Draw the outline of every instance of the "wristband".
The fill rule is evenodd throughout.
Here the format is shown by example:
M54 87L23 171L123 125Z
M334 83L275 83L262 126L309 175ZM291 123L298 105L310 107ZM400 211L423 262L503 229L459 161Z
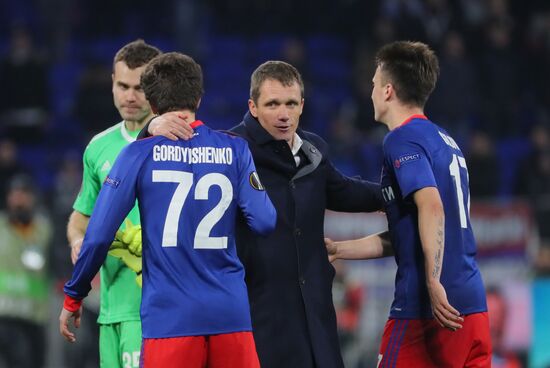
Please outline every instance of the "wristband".
M82 300L77 299L73 298L68 295L65 295L64 303L63 304L63 308L70 312L75 312L79 310L82 305Z

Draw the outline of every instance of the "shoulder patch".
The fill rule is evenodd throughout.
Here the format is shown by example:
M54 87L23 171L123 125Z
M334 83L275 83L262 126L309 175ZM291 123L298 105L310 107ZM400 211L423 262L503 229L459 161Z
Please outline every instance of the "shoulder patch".
M109 177L111 176L107 176L104 181L104 185L107 185L112 187L116 189L119 185L121 181L120 179Z
M266 189L265 188L261 182L257 172L253 171L255 172L250 173L249 180L250 185L256 190L260 191L264 191Z
M411 154L406 154L401 156L397 159L394 162L394 167L398 169L403 165L420 159L422 157L420 153L409 153Z

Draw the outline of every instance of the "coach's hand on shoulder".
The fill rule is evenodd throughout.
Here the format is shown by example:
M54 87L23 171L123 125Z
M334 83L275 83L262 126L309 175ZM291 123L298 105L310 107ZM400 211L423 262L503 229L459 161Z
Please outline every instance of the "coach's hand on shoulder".
M190 125L193 121L188 121L188 116L182 115L178 112L168 112L164 114L153 118L148 127L148 132L154 136L158 136L161 135L172 140L176 140L180 138L184 140L188 140L192 138L194 132Z
M433 314L435 318L442 327L448 328L454 331L458 329L462 328L462 323L464 320L456 309L449 304L445 289L439 280L433 280L428 283L428 288Z

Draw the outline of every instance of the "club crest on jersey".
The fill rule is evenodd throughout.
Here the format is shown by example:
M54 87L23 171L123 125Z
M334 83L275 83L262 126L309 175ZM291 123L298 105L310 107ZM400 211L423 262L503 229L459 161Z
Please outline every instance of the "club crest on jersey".
M410 154L406 154L401 156L397 159L394 162L394 167L398 169L404 164L406 164L420 159L421 157L420 153L414 153Z
M107 185L113 187L113 188L117 188L119 185L121 181L118 179L107 176L104 181L104 185Z
M261 182L257 172L255 172L255 171L251 173L249 177L249 182L252 187L256 190L260 191L264 191L266 189L265 188Z

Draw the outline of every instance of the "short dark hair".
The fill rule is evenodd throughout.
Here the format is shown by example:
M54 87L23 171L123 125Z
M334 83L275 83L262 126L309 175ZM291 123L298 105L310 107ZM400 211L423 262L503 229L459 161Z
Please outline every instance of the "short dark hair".
M439 64L438 59L433 50L430 49L428 45L420 42L404 41L397 41L384 46L377 52L375 60L376 64L393 85L397 96L402 103L416 106L423 107L435 87L439 73Z
M203 77L200 65L194 61L191 57L177 52L170 52L155 57L147 66L141 76L141 86L147 99L156 112L160 114L167 112L188 109L194 112L204 92L203 87Z
M299 84L301 92L301 97L304 98L304 84L301 75L295 67L283 61L267 61L256 68L251 77L250 94L250 98L257 104L260 93L260 88L265 80L275 80L280 82L284 86L290 86L295 83Z
M121 61L125 63L130 69L135 69L144 65L145 65L155 57L161 54L161 51L157 48L153 46L148 44L142 39L138 39L134 41L127 44L120 49L116 54L114 58L113 64L113 68L116 63Z

